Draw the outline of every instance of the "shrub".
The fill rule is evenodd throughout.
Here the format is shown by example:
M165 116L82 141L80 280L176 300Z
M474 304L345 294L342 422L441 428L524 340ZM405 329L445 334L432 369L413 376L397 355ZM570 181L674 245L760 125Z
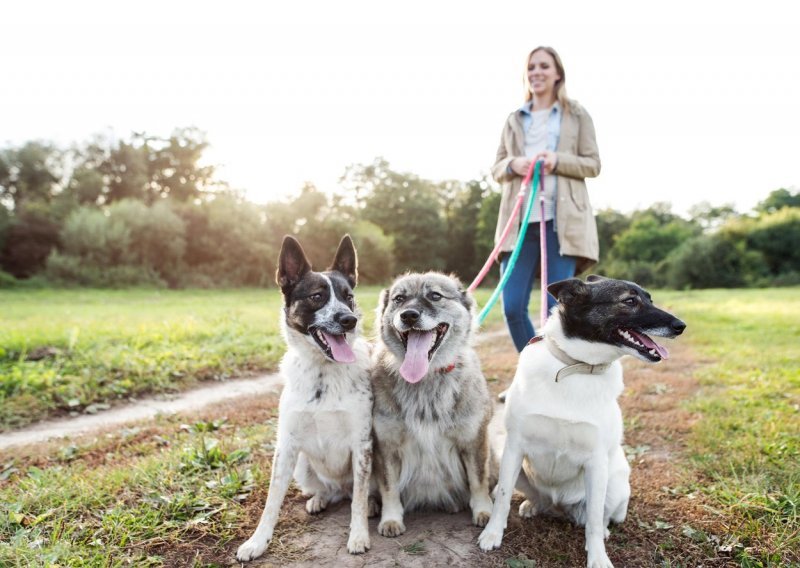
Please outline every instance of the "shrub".
M73 285L103 288L121 288L135 286L165 287L166 283L154 272L144 267L131 265L103 266L95 264L80 257L60 254L54 251L48 259L45 272L46 277L51 283L59 285Z
M684 243L671 253L665 263L666 282L669 287L680 289L691 288L736 287L751 286L759 283L768 273L767 266L761 253L747 249L744 241L729 233L722 231L714 234L698 236Z

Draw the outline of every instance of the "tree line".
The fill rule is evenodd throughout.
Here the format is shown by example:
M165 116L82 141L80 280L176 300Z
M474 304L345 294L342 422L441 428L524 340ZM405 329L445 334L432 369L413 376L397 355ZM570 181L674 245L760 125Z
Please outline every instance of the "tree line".
M402 271L437 270L455 273L468 284L491 252L500 198L496 184L490 179L436 182L395 170L382 158L348 167L340 180L340 192L330 197L307 183L295 197L259 206L216 176L213 166L200 165L208 143L204 133L192 128L175 130L168 138L135 133L123 141L100 135L66 149L38 140L0 150L0 286L35 285L213 287L272 286L276 260L283 234L297 235L317 268L324 268L343 233L350 232L359 251L361 282L383 284ZM669 203L656 203L646 209L625 214L608 208L597 212L601 259L594 272L636 281L645 286L681 288L732 287L800 284L800 193L781 188L770 192L751 213L737 213L731 205L697 204L685 217L672 212Z

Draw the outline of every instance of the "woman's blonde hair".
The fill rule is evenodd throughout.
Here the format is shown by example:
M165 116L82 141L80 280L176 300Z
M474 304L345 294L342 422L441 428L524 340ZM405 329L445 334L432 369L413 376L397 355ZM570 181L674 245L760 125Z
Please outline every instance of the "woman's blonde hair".
M524 97L525 102L529 102L532 98L531 87L528 77L527 71L531 56L538 51L543 51L549 54L554 60L557 72L560 77L555 83L554 88L556 99L564 110L568 110L569 106L565 85L566 81L564 66L559 55L552 47L544 46L539 46L530 51L525 60L523 80L525 90Z

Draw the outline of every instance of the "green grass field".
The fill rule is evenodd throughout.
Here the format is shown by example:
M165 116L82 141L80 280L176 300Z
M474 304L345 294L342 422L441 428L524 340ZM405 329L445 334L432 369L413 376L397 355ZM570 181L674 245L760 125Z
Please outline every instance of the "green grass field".
M274 415L240 424L200 420L187 426L163 417L147 432L137 427L80 445L65 445L44 457L8 456L0 461L0 566L160 566L169 563L169 550L187 542L213 542L209 550L221 550L243 526L241 499L268 484L268 469L254 457L272 435ZM232 376L244 371L273 368L284 348L277 334L278 298L276 292L246 291L54 291L0 292L0 348L2 352L2 414L5 427L32 421L57 409L84 411L89 404L160 390L174 390L200 378ZM685 443L689 465L699 483L686 492L702 491L725 530L725 542L734 542L730 556L740 567L800 565L800 288L653 293L656 300L690 325L683 340L692 348L699 393L684 404L699 417ZM369 332L378 289L364 289L359 296ZM57 357L26 363L26 355L42 345L59 348ZM490 326L500 322L499 308L494 310ZM691 538L711 538L699 532Z
M22 426L55 414L93 412L115 402L146 394L183 390L201 380L221 380L250 373L274 370L284 351L283 342L279 335L280 296L276 289L221 290L200 290L178 291L152 290L0 290L0 430ZM380 287L358 289L358 298L364 312L365 332L371 333ZM28 360L31 356L35 358L49 347L49 355L39 360ZM499 310L495 310L489 322L499 321ZM488 292L479 291L478 300L486 301Z

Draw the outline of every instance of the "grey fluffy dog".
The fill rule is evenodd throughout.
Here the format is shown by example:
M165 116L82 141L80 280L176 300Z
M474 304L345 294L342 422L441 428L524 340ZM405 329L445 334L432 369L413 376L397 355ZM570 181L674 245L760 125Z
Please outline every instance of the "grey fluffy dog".
M402 275L383 293L377 309L380 337L373 359L374 420L375 450L374 472L382 502L382 516L377 530L384 536L395 537L405 532L404 511L425 508L457 512L469 505L475 525L484 526L488 521L492 507L489 491L490 448L487 430L493 408L477 355L472 348L474 301L457 279L440 273Z

